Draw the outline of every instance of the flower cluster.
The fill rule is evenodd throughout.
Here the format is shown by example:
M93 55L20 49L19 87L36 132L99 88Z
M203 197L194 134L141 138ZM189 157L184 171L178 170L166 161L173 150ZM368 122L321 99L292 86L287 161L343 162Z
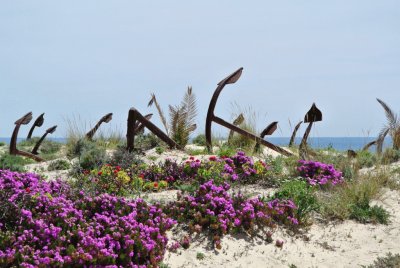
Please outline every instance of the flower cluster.
M120 195L126 195L139 190L150 191L164 189L177 184L187 183L193 181L197 181L201 183L214 179L214 183L221 184L226 181L234 182L238 181L243 183L248 182L253 182L263 176L268 175L269 167L261 160L255 162L243 152L239 152L231 157L223 157L211 156L208 161L201 161L192 156L182 163L175 162L168 159L163 163L147 165L145 164L136 164L126 169L122 169L118 166L105 165L100 168L85 172L77 181L80 186L90 192L99 193L106 193Z
M300 174L300 176L306 179L310 185L336 185L342 183L344 179L341 172L335 169L333 165L314 161L308 161L300 160L297 169Z
M66 184L58 181L52 182L46 182L36 175L27 173L25 174L0 170L0 267L16 266L20 267L97 266L113 265L113 267L155 267L162 259L166 249L167 241L166 231L172 227L175 221L167 217L159 206L150 206L140 199L130 201L106 194L93 197L86 196L82 191L75 196Z
M212 232L214 245L219 249L221 247L220 242L221 236L228 233L243 230L247 232L254 232L258 230L264 230L265 227L273 227L278 223L297 224L297 220L293 216L296 209L295 204L290 200L274 200L269 202L265 202L260 198L249 199L247 200L240 194L231 196L227 192L231 186L226 183L219 186L215 185L213 179L200 186L197 192L192 196L190 195L182 196L175 202L166 206L166 213L171 217L182 223L188 223L189 229L192 233L204 230L208 230Z

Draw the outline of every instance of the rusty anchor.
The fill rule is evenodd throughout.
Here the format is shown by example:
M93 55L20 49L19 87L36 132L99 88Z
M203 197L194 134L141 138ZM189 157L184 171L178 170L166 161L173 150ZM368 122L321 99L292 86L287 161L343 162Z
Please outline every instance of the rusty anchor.
M32 159L39 162L43 161L43 159L31 153L23 151L18 150L17 147L17 143L18 133L21 125L27 125L32 119L32 112L29 112L15 122L15 127L11 138L9 151L10 155L19 155L31 158Z
M128 113L127 128L127 135L126 133L127 141L127 150L130 152L134 150L134 140L136 133L136 131L142 127L146 127L148 129L166 143L171 149L175 148L179 148L175 141L174 141L166 134L160 129L150 121L143 116L137 109L131 108ZM138 120L141 124L136 124Z
M287 146L292 147L293 147L293 146L297 132L300 127L300 126L303 122L304 121L300 121L295 127L293 131L292 135L290 139L289 145Z
M274 121L265 128L260 134L260 138L263 139L264 139L264 137L268 135L268 136L273 134L276 131L278 123L277 121ZM259 152L260 150L260 143L257 142L255 145L254 150L254 152Z
M35 121L30 130L27 137L27 140L30 140L32 137L33 132L36 126L37 127L41 127L43 125L44 121L44 113L42 113Z
M46 130L46 131L40 139L36 144L35 146L31 152L32 154L37 155L38 153L39 148L42 143L48 134L50 134L54 133L57 127L57 125L56 125L52 127Z
M368 151L371 146L376 145L377 145L377 141L379 140L375 140L373 141L372 141L366 144L362 149L362 151Z
M96 125L86 134L86 138L90 140L94 139L93 138L93 137L102 123L107 123L111 121L112 119L112 113L108 113L100 119Z
M314 102L312 106L305 116L304 121L304 123L309 123L309 124L305 132L299 147L300 156L303 160L304 159L308 156L307 149L307 140L314 122L322 121L322 113L316 106Z
M206 120L205 131L208 152L212 152L212 135L211 130L212 122L214 122L229 129L253 140L260 143L265 146L286 156L293 155L287 151L282 148L264 140L254 134L244 130L214 115L215 107L219 96L223 89L227 84L232 84L236 82L240 78L243 68L239 68L239 69L218 83L218 85L211 99L209 106Z
M238 126L243 123L245 119L243 115L243 113L240 113L238 117L233 121L233 125ZM232 130L230 130L228 138L228 144L230 144L231 140L232 140L234 135L234 131Z
M138 120L135 124L135 134L143 134L145 126L139 121ZM147 120L151 120L152 116L154 115L152 114L148 114L143 117Z

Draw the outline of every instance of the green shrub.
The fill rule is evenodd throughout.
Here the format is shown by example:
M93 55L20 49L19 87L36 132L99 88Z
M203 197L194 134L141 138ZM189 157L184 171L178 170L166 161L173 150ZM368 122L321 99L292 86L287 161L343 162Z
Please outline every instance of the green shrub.
M382 156L382 163L385 164L390 164L396 162L400 160L400 150L396 150L391 148L387 148L384 152Z
M231 157L236 154L236 151L238 151L234 148L225 143L219 147L219 148L216 154L220 157Z
M375 165L377 160L375 156L375 155L368 151L361 151L357 152L357 161L359 165L360 168L367 167L371 167Z
M57 159L59 160L52 161L48 166L48 171L59 170L67 170L71 168L71 164L66 160L62 159Z
M278 198L279 199L290 199L294 201L298 208L295 213L295 216L298 220L300 224L306 224L311 212L316 211L320 208L315 195L313 188L308 185L304 180L298 179L293 179L283 183L281 187L272 197L272 199Z
M144 150L148 150L154 148L163 144L163 143L157 136L152 133L148 133L150 134L144 134L135 136L135 147Z
M204 134L200 134L198 135L193 139L192 143L200 146L206 146L206 138Z
M389 213L383 208L380 206L376 205L372 207L369 205L370 201L366 196L364 196L359 200L358 200L353 204L350 205L350 218L362 223L375 223L388 224Z
M389 252L385 257L378 257L377 260L375 260L373 264L368 266L362 266L365 268L399 268L400 266L400 256L399 254L393 255L393 254Z
M7 145L5 144L7 143L1 142L0 143L0 147Z
M100 147L94 147L83 151L80 157L79 158L79 164L82 168L86 170L90 170L100 166L107 162L107 158L106 151L104 148Z
M351 218L352 216L355 220L357 214L359 216L360 208L365 211L366 203L368 202L378 195L381 189L389 183L391 177L386 173L372 173L344 183L339 187L335 187L330 191L323 194L319 195L319 202L321 205L321 213L328 218L334 218L342 220ZM379 214L379 211L374 211L375 214ZM374 216L371 214L372 220Z
M25 172L26 171L24 167L24 165L34 163L34 161L30 159L21 157L22 156L18 156L6 154L0 157L0 169L7 169L13 171L21 172Z
M66 153L70 157L79 157L79 165L81 169L90 170L96 168L107 162L108 160L105 147L100 146L96 144L96 142L85 139L79 139L74 146L69 147L69 151ZM73 168L76 170L76 167Z
M142 163L143 162L138 156L136 152L129 152L123 147L119 147L113 154L110 160L110 164L115 166L119 165L122 169L126 169L132 167L132 165L137 165Z
M49 155L50 154L54 154L60 151L62 144L60 143L49 140L44 140L40 147L40 153Z

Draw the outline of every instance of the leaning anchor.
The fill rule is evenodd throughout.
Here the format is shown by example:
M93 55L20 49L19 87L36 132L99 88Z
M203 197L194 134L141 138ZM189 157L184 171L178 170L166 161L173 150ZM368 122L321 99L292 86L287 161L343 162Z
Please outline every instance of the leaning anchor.
M300 127L300 126L303 122L304 121L300 121L295 127L293 131L292 135L290 139L289 145L287 146L292 147L293 145L295 140L296 134L298 130Z
M264 137L268 135L268 136L273 134L276 131L278 123L279 122L275 121L268 125L260 134L260 138L264 139ZM254 148L254 152L259 152L260 150L260 143L257 142Z
M89 140L92 140L93 138L93 137L102 123L107 123L111 121L112 119L112 113L108 113L100 119L93 129L92 129L86 134L86 138Z
M308 156L307 149L307 140L314 122L322 121L322 113L316 106L314 102L312 106L305 116L304 121L304 123L309 123L309 124L305 132L302 140L299 147L300 156L303 160L304 159Z
M131 108L129 111L127 123L127 135L126 133L127 141L127 150L130 152L134 150L134 139L137 131L140 131L140 128L145 127L162 140L169 145L170 148L179 148L175 141L174 141L166 134L160 129L150 121L137 110L135 108ZM141 124L136 124L138 120ZM151 117L149 114L147 117Z
M36 144L32 151L30 152L35 155L39 154L38 153L38 150L43 141L46 137L49 133L50 134L54 133L57 127L58 126L54 126L46 130L45 134L44 134Z
M41 127L43 125L44 121L44 113L42 113L35 121L30 130L27 137L27 140L30 140L32 136L33 132L36 126L37 127Z
M239 68L239 69L224 79L220 82L219 82L217 87L210 102L206 120L205 132L206 136L207 148L210 153L212 149L212 140L211 142L212 136L211 131L212 121L218 124L236 132L244 136L254 140L262 144L267 147L280 153L287 156L291 156L291 153L269 142L268 142L252 133L248 132L214 115L215 107L219 96L225 86L225 85L234 83L240 78L243 68Z
M25 115L16 121L15 124L16 125L13 132L10 143L10 147L9 151L10 155L19 155L31 158L39 162L43 161L43 159L31 153L23 151L18 150L16 145L17 143L17 139L19 130L21 125L25 125L29 123L32 119L32 112L30 112Z

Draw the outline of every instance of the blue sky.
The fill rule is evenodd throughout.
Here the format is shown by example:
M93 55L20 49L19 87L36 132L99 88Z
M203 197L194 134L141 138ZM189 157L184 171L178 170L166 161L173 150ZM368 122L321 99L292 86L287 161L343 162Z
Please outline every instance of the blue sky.
M156 94L165 111L169 104L178 104L188 85L191 85L199 101L198 132L203 132L208 104L218 82L239 67L244 67L243 75L237 83L226 87L217 105L216 114L225 119L231 119L232 103L236 102L244 108L251 107L258 115L258 128L262 129L271 121L279 121L280 128L273 136L290 136L291 132L288 121L296 122L302 119L314 101L324 114L324 121L317 124L312 136L376 136L385 121L383 110L376 101L376 97L383 99L397 112L400 106L400 0L367 1L161 1L3 1L0 8L0 137L11 136L13 122L28 111L33 111L35 117L45 111L45 123L38 135L54 124L60 125L54 136L61 137L65 135L66 119L78 116L88 124L93 123L106 113L113 112L114 118L109 127L125 132L129 107L137 107L143 114L157 111L146 106L151 92ZM20 130L23 137L28 131L29 126ZM215 133L226 133L221 128L215 128ZM159 124L157 115L153 120Z

